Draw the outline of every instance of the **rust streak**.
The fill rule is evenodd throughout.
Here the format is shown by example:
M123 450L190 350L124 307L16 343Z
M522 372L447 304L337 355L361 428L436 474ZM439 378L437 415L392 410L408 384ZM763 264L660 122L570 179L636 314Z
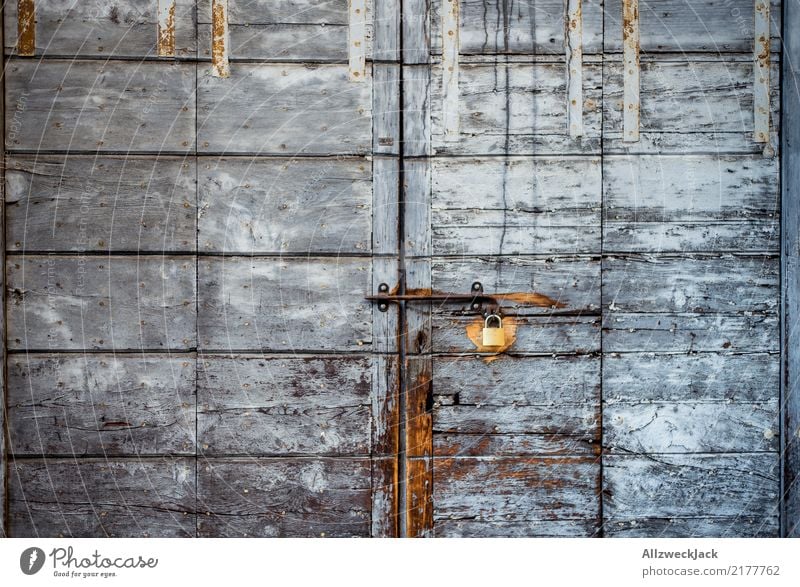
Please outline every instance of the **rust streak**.
M23 56L33 56L35 53L35 43L36 39L35 34L36 23L35 18L35 5L34 0L18 0L18 28L17 51L18 55Z
M639 14L638 0L623 0L623 141L630 142L635 142L639 140L640 111L640 47Z
M158 51L158 55L162 57L175 57L175 0L159 0L158 13L158 30L157 35Z
M770 112L770 37L769 4L768 0L755 0L755 16L754 73L754 140L759 143L769 143Z
M227 15L228 9L227 0L212 0L212 74L217 77L226 78L230 76L230 72L228 52L229 48L229 41Z

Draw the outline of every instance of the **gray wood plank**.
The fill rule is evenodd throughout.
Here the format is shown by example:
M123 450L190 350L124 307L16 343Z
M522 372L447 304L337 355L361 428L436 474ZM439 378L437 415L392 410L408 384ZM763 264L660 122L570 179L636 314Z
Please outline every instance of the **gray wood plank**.
M182 458L164 458L156 460L56 459L15 460L10 467L9 526L12 537L187 537L195 535L196 519L195 460Z
M603 260L603 297L612 311L631 312L681 312L710 313L775 312L778 306L778 282L779 262L775 257L760 255L693 255L656 256L650 255L610 256Z
M331 537L370 536L371 470L369 459L206 459L198 468L198 529L200 536L217 537Z
M584 136L579 142L569 136L567 114L567 82L563 63L510 64L470 63L461 62L460 67L460 88L459 135L455 138L445 137L442 114L442 72L440 64L432 66L431 107L432 145L435 153L461 155L498 154L575 154L597 152L600 147L601 110L600 106L602 82L600 67L595 64L586 64L584 68Z
M624 521L650 519L718 518L764 519L776 516L779 510L779 456L773 453L722 455L652 455L646 456L604 455L603 497L604 524L614 524ZM711 526L710 531L723 529Z
M371 404L373 388L371 359L365 357L239 358L205 355L199 363L198 386L198 442L206 456L233 454L245 455L310 454L369 454L371 439Z
M7 162L6 183L7 244L10 251L37 251L180 252L194 252L196 239L196 161L173 158L54 156L11 156Z
M599 456L600 444L597 429L588 434L573 435L561 434L509 434L505 433L455 434L438 433L433 436L433 450L435 456L563 456L576 455Z
M192 259L169 257L66 257L31 255L14 256L7 258L8 318L9 348L34 350L57 349L125 350L130 349L163 349L186 350L195 348L195 263Z
M680 352L684 353L708 351L731 352L779 352L779 320L776 314L746 313L739 315L719 315L606 312L603 319L603 350L610 353L625 352Z
M365 292L371 289L371 261L365 258L271 258L210 257L199 260L199 308L198 323L200 347L206 350L310 350L323 351L332 350L369 352L371 348L372 320L372 305L364 301Z
M696 537L745 538L773 538L779 536L779 516L750 517L737 515L729 517L665 518L652 518L606 522L604 526L604 536L626 538L692 538Z
M349 83L346 65L301 64L262 64L240 63L233 67L229 78L212 77L210 67L201 69L198 81L198 148L200 152L208 152L292 155L303 154L360 154L369 152L372 144L371 124L371 98L372 80L370 71L365 83Z
M109 2L77 2L73 0L49 0L36 3L36 35L35 54L50 57L92 57L115 58L124 57L153 58L157 56L156 45L157 41L158 3L151 0L113 0ZM190 0L176 0L174 18L175 56L187 58L195 56L196 51L194 2ZM15 54L17 41L17 2L7 2L4 7L5 27L5 50L7 55Z
M189 354L183 357L151 355L146 357L119 355L60 356L52 354L16 355L9 360L9 434L13 455L60 455L80 457L87 454L111 456L161 454L195 454L195 358Z
M450 538L555 538L595 537L599 534L599 522L595 519L544 520L518 520L506 522L465 519L437 520L434 532L435 537Z
M195 130L195 65L187 63L140 62L134 68L129 61L46 61L16 59L9 62L6 80L7 103L17 105L15 111L6 111L6 125L15 124L20 130L7 134L5 143L8 150L117 151L187 152L194 148Z
M530 0L523 2L497 2L493 0L460 0L461 26L460 37L462 54L508 54L563 55L565 43L564 34L565 7L562 0ZM583 49L585 53L602 52L603 24L603 3L598 1L585 0L583 4ZM441 23L442 0L431 0L432 53L441 54Z
M432 48L431 41L431 0L404 0L402 4L401 31L403 45L401 59L404 64L425 64L429 62Z
M377 63L372 66L373 80L373 141L372 150L373 154L398 155L401 147L400 138L400 66L396 64Z
M703 222L630 222L626 223L606 222L603 227L603 240L605 250L611 252L712 252L773 251L777 253L779 246L780 225L778 219L763 221Z
M327 159L239 158L200 158L198 197L199 213L198 228L199 248L204 253L216 252L256 254L262 253L299 254L316 252L335 253L365 253L369 251L372 228L372 171L370 161L358 158Z
M710 52L714 53L735 52L748 52L752 50L754 36L754 14L753 3L749 0L727 0L720 2L713 0L639 0L640 22L640 42L642 50L648 52ZM622 48L622 0L604 0L605 25L604 32L605 52L620 52ZM780 37L781 25L780 8L781 0L772 0L773 11L772 26L772 35L777 41Z
M435 458L436 482L434 486L434 521L464 519L507 524L529 521L551 521L562 524L565 520L597 520L599 513L597 495L600 484L600 466L594 459L582 457L518 458L504 457L464 458Z
M494 405L490 404L441 406L433 410L433 433L493 434L551 434L588 435L598 427L600 415L599 406L599 396L592 403L580 404L566 402L558 404L544 403L536 405Z

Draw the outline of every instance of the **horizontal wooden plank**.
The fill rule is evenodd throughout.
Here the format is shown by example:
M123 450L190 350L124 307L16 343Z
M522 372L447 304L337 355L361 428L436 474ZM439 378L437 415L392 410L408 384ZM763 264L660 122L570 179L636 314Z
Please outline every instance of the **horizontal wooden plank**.
M215 257L200 259L199 264L199 305L198 324L200 347L206 350L339 350L369 352L371 343L372 329L372 306L363 299L371 289L371 263L369 259L349 258L265 258Z
M777 451L779 447L779 429L778 402L774 398L762 404L731 402L701 403L691 402L627 403L607 402L603 410L603 446L628 452L641 453L720 453ZM779 386L773 384L766 392L774 395Z
M348 0L336 0L328 2L285 0L272 1L264 0L228 0L228 28L231 62L238 59L277 60L346 60L348 56ZM203 0L198 3L198 45L201 49L201 56L211 57L211 0ZM372 19L372 2L367 0L366 56L370 58L373 34Z
M235 358L216 356L206 356L201 359L198 380L198 441L205 455L236 454L369 454L371 437L372 366L367 357Z
M578 435L554 434L434 434L433 439L433 453L437 456L556 456L581 455L600 455L599 429L588 434Z
M369 459L207 459L198 468L198 532L201 537L328 537L370 536L371 472Z
M600 66L588 63L584 68L584 136L580 141L570 138L568 130L567 109L567 81L563 63L511 64L489 64L461 63L459 78L459 134L454 137L445 137L442 102L442 68L439 64L432 66L432 82L430 88L431 135L434 152L461 155L496 154L574 154L598 152L601 121L600 103L602 82Z
M196 279L195 261L188 258L162 257L92 257L72 256L12 255L7 258L8 315L8 346L12 349L91 349L95 350L158 349L188 350L196 347L195 283Z
M606 454L603 458L604 523L615 524L622 521L655 518L671 519L717 517L765 518L779 515L779 455L775 453L720 455L665 455L631 456Z
M519 3L497 2L493 0L460 0L460 51L464 54L532 54L563 55L565 41L564 36L565 9L562 0L530 0ZM583 52L588 53L601 52L603 31L602 2L585 2L583 8ZM432 0L431 5L431 45L433 54L441 54L441 22L442 0Z
M589 404L598 402L600 395L600 357L586 356L567 356L563 357L510 357L489 363L473 357L434 357L433 364L434 396L457 396L458 404L464 406L537 406L561 403Z
M610 252L728 252L765 251L778 252L780 247L780 222L776 219L767 221L697 222L642 223L638 222L621 223L613 222L606 222L603 227L603 238L604 250Z
M196 161L173 158L54 156L37 155L9 157L6 169L6 208L8 249L12 251L32 250L37 251L194 252L196 244Z
M365 83L349 83L347 65L293 64L259 64L241 63L233 67L229 78L212 77L210 67L202 68L198 82L198 149L202 152L213 152L294 155L299 154L358 154L370 152L372 142L371 125L371 73Z
M69 150L187 152L194 148L195 130L195 65L190 63L140 62L133 68L129 61L47 61L15 59L8 63L6 81L6 149L11 150Z
M599 535L599 521L595 519L551 520L519 520L510 522L463 519L455 520L438 520L434 528L434 537L441 538L527 538L552 537L557 538L595 537Z
M600 319L591 317L513 317L516 328L514 344L508 349L507 353L535 353L540 354L596 352L600 350ZM451 315L436 313L431 320L431 340L430 347L426 344L423 349L431 348L435 353L469 353L478 351L466 331L475 325L480 328L483 321L483 316L469 316ZM496 361L504 361L509 357L505 354L497 356Z
M9 530L13 537L195 537L196 520L195 511L195 460L179 458L117 460L99 459L77 460L71 459L17 460L10 463Z
M779 516L767 516L756 518L737 515L729 517L667 518L651 518L608 522L604 523L604 536L626 538L681 538L704 537L737 538L763 538L779 536Z
M433 433L500 434L554 434L587 435L599 427L600 409L599 396L594 405L569 403L536 405L510 405L506 406L488 405L446 405L433 409Z
M779 294L778 289L778 258L762 255L736 255L710 254L706 255L665 256L645 255L609 256L603 260L603 297L611 311L652 313L681 312L710 313L773 312L777 310Z
M570 519L597 519L599 514L600 464L593 459L580 457L524 458L465 458L434 458L435 482L433 486L435 523L444 520L468 519L477 521L511 523L525 521L543 520L563 522Z
M200 250L204 252L249 253L306 253L311 252L350 253L367 252L371 243L372 219L372 163L363 159L317 159L205 158L200 161L199 196L200 217L198 223Z
M481 282L485 293L539 293L563 305L562 311L591 311L599 309L600 299L600 258L586 256L552 257L492 257L446 259L434 258L431 265L432 285L434 290L457 293L469 293L473 282ZM521 315L550 313L553 309L534 306L522 296L521 301L506 299L502 301L502 309Z
M45 354L37 355L26 354L11 357L8 362L8 403L10 448L14 455L100 455L195 454L195 356L161 356L93 355L81 356Z
M109 3L79 2L72 0L49 0L36 3L36 55L72 57L156 57L158 3L152 0L115 0ZM194 2L190 0L175 0L174 22L175 54L179 57L194 57L196 51ZM16 53L17 35L17 2L8 2L4 9L5 25L4 34L6 55Z
M618 355L606 353L603 360L603 397L607 404L621 402L710 402L714 404L732 402L739 403L744 402L767 403L774 401L779 383L780 362L778 354L741 354L700 353L695 355L646 353Z
M745 352L775 352L779 350L778 327L778 318L776 314L745 313L741 315L724 315L636 313L606 312L603 318L603 348L605 352L690 352L694 351Z
M754 6L752 0L727 0L720 2L713 0L639 0L640 24L640 45L642 50L648 52L748 52L752 50L754 37ZM605 0L605 11L604 44L606 52L620 52L622 48L622 0ZM781 0L773 0L772 36L776 41L774 48L778 51L781 27L780 8Z

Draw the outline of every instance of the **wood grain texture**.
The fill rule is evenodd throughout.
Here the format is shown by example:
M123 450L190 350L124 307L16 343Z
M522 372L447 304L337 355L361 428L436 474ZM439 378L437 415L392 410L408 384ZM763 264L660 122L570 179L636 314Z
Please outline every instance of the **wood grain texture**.
M753 85L754 103L754 141L758 143L768 143L770 131L770 91L771 87L770 78L771 73L770 68L771 57L770 48L771 41L770 26L770 0L756 0L755 5L754 44L753 49L754 73Z
M459 132L459 121L460 100L459 91L459 58L460 46L459 35L460 25L459 10L460 0L442 0L441 22L442 54L442 122L444 129L445 140L457 139Z
M201 70L198 86L198 149L203 152L292 155L303 154L355 154L368 153L372 145L371 124L371 74L367 76L368 83L350 84L347 80L347 67L342 65L249 64L241 63L232 68L229 80L212 76L209 70Z
M240 454L255 455L324 454L370 454L371 420L372 369L371 362L367 357L235 358L206 355L199 361L198 388L198 442L205 456Z
M117 151L187 152L194 147L195 125L195 66L188 63L143 62L132 68L129 61L56 61L11 60L6 81L7 102L18 106L14 112L6 111L6 124L16 123L20 131L6 136L6 150Z
M370 162L363 159L310 159L238 158L200 158L198 196L199 209L198 234L200 250L204 253L218 252L256 254L260 253L299 254L314 252L337 253L367 253L370 246L372 223L372 171Z
M438 457L485 456L511 457L530 456L589 456L600 457L600 444L593 430L591 434L581 435L553 434L483 434L447 434L443 433L435 434L433 438L434 455Z
M568 120L570 137L575 138L583 136L583 124L582 120L583 108L583 14L582 0L568 0L567 7L565 50L567 66L568 86Z
M461 0L461 54L469 54L562 55L565 42L565 3L561 0L531 0L524 2L497 2L493 0ZM594 0L587 0L584 4L584 51L594 53L602 51L603 25L603 4ZM439 24L445 0L431 0L432 45L433 53L438 54L440 50L441 28Z
M119 252L193 252L195 248L196 228L196 168L194 160L165 157L155 159L132 156L127 157L37 156L11 156L7 162L6 183L7 246L10 251L54 251L75 252L96 251Z
M465 61L460 64L459 85L459 135L447 138L442 107L442 66L432 65L431 104L431 139L435 153L461 155L500 154L561 154L598 152L600 144L600 105L602 84L600 68L597 64L585 64L584 71L584 138L579 143L569 137L567 117L567 84L563 63L493 63L469 63Z
M371 471L369 459L250 459L206 459L198 465L198 531L200 536L229 537L332 537L368 536L370 532L371 492Z
M622 0L623 74L623 142L635 142L639 140L641 107L640 102L640 35L639 0Z
M453 520L437 520L434 536L444 538L561 538L594 537L599 535L599 526L596 519L552 520L525 520L503 521L488 521L473 519L457 519Z
M603 528L605 537L636 538L690 538L699 537L742 538L773 538L779 535L779 516L750 517L743 514L727 517L667 518L651 518L606 522Z
M724 455L605 455L604 460L604 474L603 487L605 522L613 528L616 523L636 521L646 525L650 519L663 520L710 519L710 528L719 531L720 519L739 520L736 525L755 518L756 524L765 523L777 535L775 520L779 510L779 456L773 453L743 454Z
M201 348L208 350L333 350L370 352L372 307L363 299L371 284L370 259L336 258L331 259L210 257L199 260L199 297L198 334Z
M139 259L135 257L95 257L26 255L8 257L6 265L8 294L8 326L9 348L17 349L132 350L162 349L189 350L195 348L195 260L165 256Z
M80 357L50 354L16 355L8 361L9 377L8 391L10 448L15 456L36 455L61 455L79 458L83 455L102 455L111 456L167 454L195 455L195 358L189 354L183 357L152 355L146 357L119 355L91 355Z
M70 459L16 460L10 465L9 528L14 537L187 537L195 535L196 520L195 461L191 459L166 458L147 460Z
M77 2L73 0L49 0L36 2L36 25L35 52L28 53L50 57L91 57L114 58L128 57L153 58L158 55L157 47L159 19L159 3L153 0L114 0L107 2ZM196 51L194 2L190 0L175 0L174 23L174 52L178 57L194 57ZM5 18L5 50L7 55L15 54L18 40L17 23L17 2L8 2L4 8Z

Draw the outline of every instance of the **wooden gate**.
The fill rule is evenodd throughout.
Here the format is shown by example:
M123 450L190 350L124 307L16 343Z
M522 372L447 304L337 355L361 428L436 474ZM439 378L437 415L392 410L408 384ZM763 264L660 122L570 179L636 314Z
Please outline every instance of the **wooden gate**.
M5 7L5 252L7 483L5 531L10 536L770 536L782 533L781 413L779 83L781 5L739 0L713 2L606 0L201 0L128 0L106 3L27 1ZM477 281L499 300L510 347L501 353L480 345L485 306L424 300L435 292L469 294ZM390 294L421 298L383 308L366 300L384 285Z

